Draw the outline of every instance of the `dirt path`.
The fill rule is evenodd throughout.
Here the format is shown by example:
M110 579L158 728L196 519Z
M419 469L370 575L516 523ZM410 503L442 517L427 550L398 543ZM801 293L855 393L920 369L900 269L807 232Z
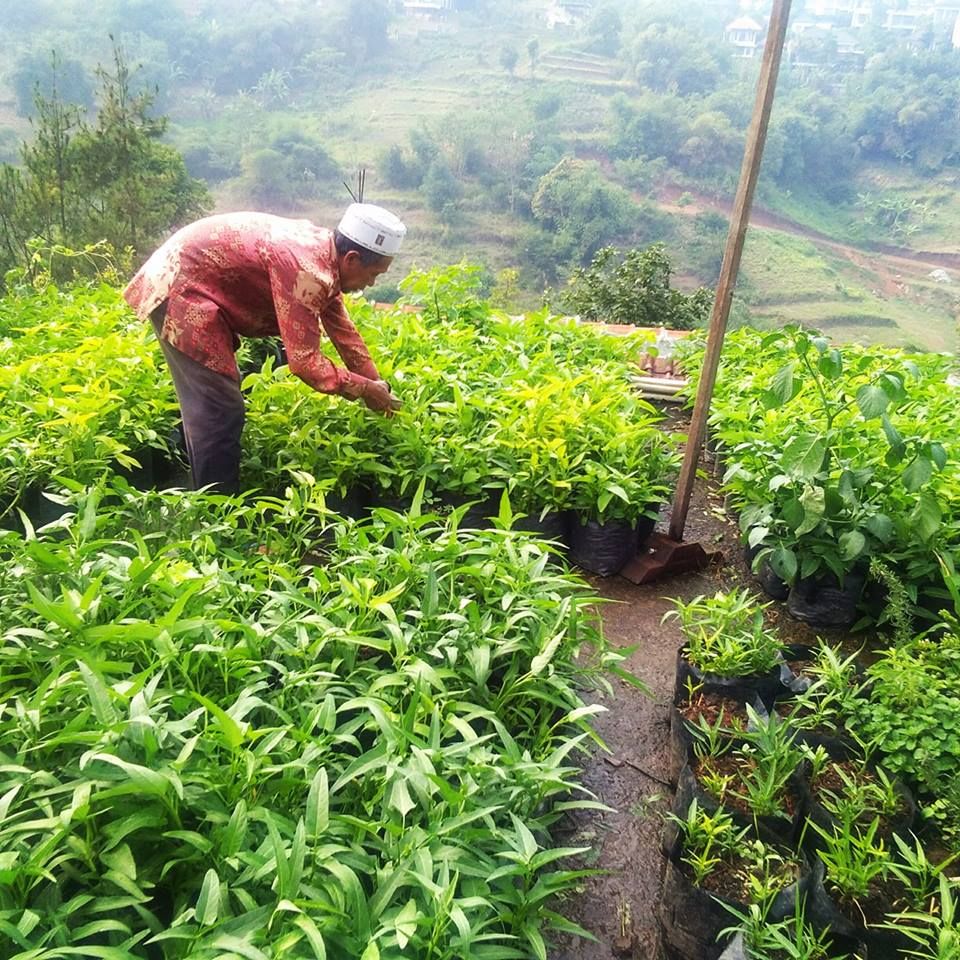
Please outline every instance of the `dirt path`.
M736 524L724 516L721 498L700 480L692 500L685 538L721 546L729 561L704 571L638 587L620 578L588 578L608 603L603 609L605 634L616 648L636 647L624 665L649 685L652 698L617 680L613 697L598 700L609 709L595 724L610 753L597 752L586 765L584 783L612 812L579 816L574 830L558 839L566 845L595 847L585 864L606 872L585 882L582 893L563 911L597 937L597 942L570 939L551 952L551 960L608 960L612 956L652 960L660 956L656 914L663 863L660 848L663 813L669 808L668 759L669 706L673 692L676 653L682 638L673 621L661 625L663 614L673 607L668 597L686 598L729 588L743 581L748 574L741 561Z
M736 521L725 513L714 479L700 476L695 487L684 537L723 550L724 561L705 570L638 587L620 578L588 578L608 602L602 610L606 636L615 648L634 648L624 665L650 686L651 698L618 680L612 697L596 699L609 709L595 724L610 752L596 752L584 767L584 784L612 811L579 816L571 830L557 838L563 845L594 847L584 864L605 872L584 882L582 892L559 909L598 938L595 942L566 938L550 952L550 960L608 960L612 957L661 960L657 914L663 864L660 846L664 814L668 812L673 793L668 783L669 710L673 692L677 652L683 640L674 620L661 624L663 614L672 608L671 598L689 598L749 584L760 593L744 561ZM812 631L771 609L769 615L793 641L812 642ZM670 517L666 507L657 528L666 529ZM686 423L677 421L671 428L683 431ZM702 465L711 467L709 456Z
M909 296L909 291L901 279L905 274L912 275L926 274L935 269L950 269L960 271L960 253L918 251L886 244L877 244L870 250L855 247L835 240L823 233L754 205L751 211L750 225L798 236L847 259L860 268L868 271L876 276L880 291L886 296L898 297ZM720 199L674 186L665 186L658 191L656 203L659 209L680 216L694 216L703 212L712 211L729 218L732 210L732 199ZM692 202L682 204L678 202L681 196L692 197Z

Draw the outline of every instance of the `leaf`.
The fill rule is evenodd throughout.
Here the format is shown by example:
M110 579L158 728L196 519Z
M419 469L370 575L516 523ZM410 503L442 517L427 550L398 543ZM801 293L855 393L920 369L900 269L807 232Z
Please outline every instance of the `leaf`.
M942 444L935 442L930 442L929 447L930 458L936 465L938 469L942 471L946 466L948 459L946 451Z
M782 465L784 469L799 478L809 480L814 478L822 468L826 450L826 446L822 438L815 434L801 434L788 442L784 448L782 458Z
M194 698L204 706L213 716L227 744L232 751L236 751L244 741L245 734L238 722L219 706L199 693L193 693Z
M361 956L360 960L380 960L380 953L376 942L371 940L368 944Z
M538 845L533 835L527 827L516 815L511 812L511 817L514 827L521 842L521 848L527 863L531 861L535 855L538 849Z
M30 607L42 616L66 630L78 632L82 630L83 623L73 610L64 603L55 603L42 594L31 581L27 579L26 584L31 600Z
M308 916L304 914L299 914L294 918L293 922L306 936L314 953L315 960L326 960L326 955L325 943L321 932L312 919Z
M401 950L405 949L409 940L416 934L418 917L418 909L415 901L411 898L397 916L394 923L398 944Z
M416 805L410 795L409 790L404 775L401 770L394 778L391 784L390 792L388 802L388 806L400 813L401 817L405 817Z
M854 560L862 554L866 546L866 538L860 531L856 530L846 532L839 537L839 545L842 558L846 561L850 561Z
M238 954L248 960L270 960L270 958L247 940L229 934L221 934L214 939L210 946L219 950Z
M930 540L940 527L942 520L942 513L936 497L928 490L920 494L917 506L911 514L910 519L911 525L922 541Z
M748 544L750 548L755 548L764 541L770 532L768 527L762 526L756 526L749 531L748 538Z
M551 662L556 652L566 635L565 630L554 635L537 655L532 659L530 669L530 674L536 676L543 672Z
M220 909L220 881L217 872L211 867L206 873L198 898L195 910L197 922L202 926L210 926L216 923Z
M867 530L879 541L885 544L889 542L893 535L893 523L890 518L882 514L877 514L868 518L864 524Z
M511 528L514 516L511 506L508 491L505 486L501 493L498 511L498 521L503 528Z
M10 806L17 795L22 788L24 784L21 782L12 787L0 797L0 825L7 818Z
M77 665L86 687L97 720L105 726L113 726L117 721L117 715L112 704L109 691L101 676L82 661L77 661Z
M794 379L796 364L791 362L780 369L774 376L768 389L764 391L763 398L764 404L767 409L773 409L786 404L794 398L799 390Z
M863 417L867 420L876 419L885 414L890 401L886 393L878 385L863 385L857 390L856 399L858 407Z
M888 465L893 466L901 462L906 452L906 445L899 433L893 425L888 416L884 413L881 417L881 424L889 446L889 449L886 456L886 461Z
M821 374L828 379L833 380L839 379L842 373L842 358L840 352L835 348L831 348L822 354L818 362L818 369Z
M904 470L903 477L904 484L907 490L911 492L915 492L927 484L931 478L933 473L931 461L925 457L918 455L908 467Z
M793 550L780 545L771 552L769 559L771 567L776 575L788 583L792 583L797 574L798 566L797 557Z
M316 840L327 831L329 822L329 793L327 773L325 767L320 767L312 780L306 803L306 826L307 834L312 840Z
M802 523L797 527L795 532L799 536L812 531L823 519L825 511L825 492L822 487L814 486L807 486L800 498L804 511L804 517Z
M782 518L791 529L795 529L800 526L804 517L804 508L798 497L791 497L789 500L785 501L781 509Z
M100 498L100 492L96 488L92 488L86 497L82 511L78 528L78 532L82 541L85 541L91 537L95 531L97 516L97 509Z
M149 768L126 761L114 755L103 753L88 753L81 759L80 768L84 769L89 762L99 762L108 764L116 767L125 773L129 779L141 789L148 793L160 796L166 794L171 787L177 788L178 782L174 783L169 774L164 774ZM182 784L177 791L182 797Z

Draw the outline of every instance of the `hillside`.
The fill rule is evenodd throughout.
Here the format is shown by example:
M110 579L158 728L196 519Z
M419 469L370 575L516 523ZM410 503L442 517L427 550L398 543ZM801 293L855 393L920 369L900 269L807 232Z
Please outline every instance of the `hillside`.
M565 27L548 28L544 2L476 2L440 17L413 16L375 3L364 17L346 0L316 6L292 0L278 17L264 5L180 6L164 25L151 14L155 4L94 4L80 28L77 4L38 7L42 34L12 25L5 49L13 65L0 88L0 148L13 160L15 139L31 135L21 111L25 49L35 72L45 53L29 38L40 36L88 74L109 55L108 30L120 28L117 37L158 93L157 106L172 120L166 138L184 155L189 171L209 184L218 210L257 208L333 223L348 197L342 182L367 169L368 197L396 208L410 225L409 241L396 270L465 259L485 267L491 287L505 268L519 269L519 283L510 288L518 309L535 306L601 245L668 244L681 286L713 285L719 265L728 199L733 193L756 74L756 62L735 59L722 29L736 4L714 1L693 18L667 5L612 3L608 11ZM843 77L784 63L737 300L741 315L765 326L799 319L845 338L943 349L953 346L956 298L951 284L931 280L931 270L952 268L960 210L950 143L917 151L906 142L923 127L919 114L892 144L877 141L889 72L904 69L900 48L878 46L872 75ZM928 138L951 124L934 120L940 102L919 87ZM953 82L950 62L924 52L910 70L941 70L945 85ZM583 161L565 180L557 173L566 157ZM846 128L863 130L837 153ZM387 298L396 292L387 284L376 293Z

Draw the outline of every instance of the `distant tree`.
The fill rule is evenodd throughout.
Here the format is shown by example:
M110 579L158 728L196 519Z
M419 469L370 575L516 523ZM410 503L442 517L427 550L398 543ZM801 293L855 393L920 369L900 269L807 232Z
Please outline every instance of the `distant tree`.
M548 90L537 97L533 103L533 113L536 120L543 121L550 120L558 114L564 101L564 96L559 90Z
M566 248L578 261L585 262L602 246L610 240L630 235L636 209L629 195L621 188L607 182L596 165L566 157L541 178L531 202L532 215L543 227L555 231L560 248Z
M462 195L462 186L453 174L445 160L437 157L431 164L425 175L422 186L423 194L430 209L437 214L441 214L446 207L455 205ZM447 214L448 220L450 216L449 210Z
M106 28L116 36L134 36L140 34L165 40L177 41L183 38L188 22L179 5L170 3L166 0L105 0Z
M651 158L663 157L675 162L679 156L680 148L689 136L688 104L680 98L673 95L659 95L647 94L631 100L620 94L611 100L611 152L618 158L646 157Z
M564 309L587 320L629 324L648 327L664 326L673 329L691 329L705 325L709 315L714 295L703 287L688 295L674 289L670 285L672 265L664 244L656 243L644 249L634 249L623 254L614 247L607 246L597 251L588 267L574 270L559 300Z
M186 168L190 175L204 180L210 183L217 183L237 175L241 172L239 157L235 156L233 151L216 146L208 142L202 142L182 147L182 154Z
M662 92L671 91L683 96L707 93L716 88L720 80L728 58L723 50L715 44L710 45L690 30L655 23L642 31L631 44L627 52L627 58L631 65L635 79L640 85Z
M799 65L808 68L830 69L837 61L837 40L833 31L823 30L806 30L798 35L789 47L789 60L792 65Z
M333 181L338 175L338 167L318 141L296 128L291 128L279 132L243 156L241 162L241 188L253 202L266 206L288 209L300 202L316 195L320 184Z
M718 112L706 112L697 116L690 125L687 138L678 150L683 164L692 174L709 174L737 167L742 152L744 137L732 125L725 115Z
M93 107L93 85L89 75L78 59L64 58L55 51L36 51L20 56L9 78L16 102L16 109L19 116L32 116L36 108L36 95L49 100L56 100L75 105L86 111Z
M78 208L83 201L79 193L80 185L76 176L77 152L70 140L82 127L82 112L80 107L66 102L59 97L57 62L55 55L52 61L53 72L49 98L36 94L35 102L34 140L22 147L23 166L33 187L34 216L41 222L58 226L61 238L68 235L68 225L78 222Z
M539 61L540 51L540 44L538 39L534 37L529 40L526 46L528 57L531 75L534 74Z
M424 172L417 162L415 156L404 151L403 147L398 144L394 144L386 150L381 159L380 166L386 183L393 188L402 189L414 189L420 186L423 181Z
M349 0L343 23L336 32L342 38L341 42L348 53L353 55L355 62L364 62L368 56L377 56L385 52L389 46L388 28L392 17L390 8L384 0Z
M944 53L897 49L871 58L863 74L851 84L847 121L847 125L863 154L872 158L891 158L932 172L960 158L960 119L955 106L960 97L960 63L954 52Z
M619 11L613 5L605 5L596 9L587 26L586 31L589 40L590 46L593 51L606 56L612 57L616 55L620 48L623 24Z
M38 96L33 140L22 148L22 168L0 168L0 269L27 264L28 241L36 238L49 245L62 244L75 248L105 240L119 252L131 247L136 255L148 253L169 230L205 213L210 199L202 183L190 177L178 152L159 141L166 127L166 119L151 115L151 95L132 91L132 72L119 48L115 46L112 69L97 68L99 107L94 123L83 122L78 111L61 100Z
M516 48L512 46L505 46L500 49L499 61L502 67L512 76L519 60L519 54Z
M241 164L243 191L254 203L265 207L284 209L292 206L297 197L298 184L290 179L288 166L283 156L278 150L268 147L263 147L244 154Z
M410 130L408 137L412 150L424 173L435 158L439 156L441 149L433 135L423 127Z
M263 106L268 109L281 107L287 102L290 96L290 75L285 70L272 69L261 75L253 89L254 94Z

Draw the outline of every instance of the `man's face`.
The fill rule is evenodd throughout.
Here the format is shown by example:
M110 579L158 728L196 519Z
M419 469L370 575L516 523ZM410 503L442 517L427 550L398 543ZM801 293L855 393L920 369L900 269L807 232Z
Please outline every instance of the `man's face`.
M388 270L392 262L392 258L382 257L369 264L363 264L360 254L356 251L350 251L339 258L340 285L342 291L347 293L360 291L373 284L377 278Z

